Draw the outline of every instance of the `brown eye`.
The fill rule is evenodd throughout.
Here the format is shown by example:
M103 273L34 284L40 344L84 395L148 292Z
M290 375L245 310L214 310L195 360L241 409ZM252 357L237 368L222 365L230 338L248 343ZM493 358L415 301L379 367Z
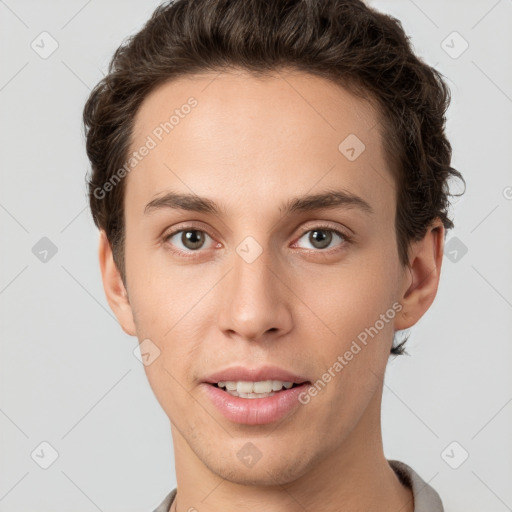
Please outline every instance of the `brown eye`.
M188 228L178 230L165 236L165 242L175 247L177 251L185 253L190 252L198 252L198 250L204 248L207 237L210 238L208 234L201 230Z
M186 230L188 231L183 231L181 237L181 241L186 248L194 250L200 248L204 243L204 232L196 230Z
M322 249L328 247L331 242L332 238L332 233L326 230L314 230L310 232L309 241L315 248Z
M299 240L307 236L307 242L312 246L305 249L314 249L323 250L330 247L331 243L337 239L341 241L336 245L341 246L348 242L348 237L338 231L328 228L319 227L305 232Z

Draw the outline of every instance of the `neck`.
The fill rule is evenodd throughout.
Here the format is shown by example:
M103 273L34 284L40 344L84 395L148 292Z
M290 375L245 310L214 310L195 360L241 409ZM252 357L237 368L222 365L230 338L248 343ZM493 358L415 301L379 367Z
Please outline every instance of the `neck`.
M330 450L328 454L322 454L308 466L308 471L298 478L281 485L244 485L222 477L206 466L196 455L175 427L171 425L174 444L178 494L174 500L172 511L183 512L196 509L202 512L224 512L234 510L241 512L259 512L263 508L268 512L293 512L304 510L321 510L325 512L336 512L348 510L352 512L364 512L372 510L414 512L412 491L402 485L384 456L381 435L380 410L382 386L372 400L372 406L368 407L356 426L342 443Z

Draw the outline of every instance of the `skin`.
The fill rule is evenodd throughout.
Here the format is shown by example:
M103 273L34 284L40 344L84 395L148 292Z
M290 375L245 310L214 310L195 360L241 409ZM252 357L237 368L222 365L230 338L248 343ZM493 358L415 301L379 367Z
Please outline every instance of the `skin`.
M445 230L437 218L423 239L410 245L409 268L399 265L395 229L396 196L377 113L370 104L324 79L300 72L284 71L262 80L243 71L199 74L161 85L146 97L136 116L131 150L139 148L156 126L194 95L199 104L128 174L125 191L126 287L121 279L104 232L100 232L99 259L106 297L124 331L142 341L148 337L161 353L145 370L156 397L171 421L178 489L177 510L222 511L232 510L290 512L300 510L389 510L414 511L411 491L401 484L383 454L380 419L383 378L395 330L411 328L429 308L438 290ZM307 405L300 406L281 422L255 426L231 423L209 402L201 383L207 375L236 364L253 367L271 363L315 381L348 349L357 335L376 322L396 302L403 308ZM290 198L328 189L344 190L361 197L374 209L372 214L346 206L285 215L280 208ZM167 208L144 214L146 204L170 190L207 197L219 204L222 215ZM312 230L327 223L330 228L353 234L351 242L334 235L326 250L309 237ZM367 147L355 161L349 161L337 148L348 134L355 134ZM172 229L191 228L205 232L203 247L184 246L181 234L165 239ZM235 249L249 235L263 248L260 256L248 264ZM263 454L252 468L241 463L236 453L249 441ZM171 247L187 252L191 257L171 252Z

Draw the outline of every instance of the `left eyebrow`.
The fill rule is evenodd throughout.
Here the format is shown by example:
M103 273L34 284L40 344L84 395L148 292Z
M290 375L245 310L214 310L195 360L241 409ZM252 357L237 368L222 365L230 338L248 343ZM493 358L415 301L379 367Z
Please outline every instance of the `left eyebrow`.
M355 207L368 214L372 214L375 212L368 202L355 194L344 190L329 190L317 194L300 196L289 200L284 207L284 213L287 214L295 212L304 212L322 209L333 209L339 207L351 208ZM282 207L279 211L283 211Z
M360 197L350 192L343 190L328 190L317 194L300 196L289 199L284 205L279 208L279 211L285 214L290 214L296 212L305 212L322 209L333 209L338 207L353 208L357 208L368 214L373 214L374 211L370 204ZM183 193L169 192L164 195L154 199L147 204L144 210L145 215L153 211L166 208L208 213L215 215L222 216L222 210L213 200L193 194Z

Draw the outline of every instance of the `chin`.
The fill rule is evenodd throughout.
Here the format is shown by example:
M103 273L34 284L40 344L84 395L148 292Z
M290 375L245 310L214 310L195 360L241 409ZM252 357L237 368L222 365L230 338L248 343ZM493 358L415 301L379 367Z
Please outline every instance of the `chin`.
M226 480L240 485L261 486L269 487L286 485L295 481L307 473L308 469L312 463L302 451L292 452L284 446L285 453L269 448L271 455L267 458L263 452L257 462L249 461L245 463L240 460L242 457L238 448L232 457L226 457L216 456L214 452L209 452L210 460L202 459L203 463L214 473ZM301 446L300 442L291 446ZM226 452L232 449L226 448Z

